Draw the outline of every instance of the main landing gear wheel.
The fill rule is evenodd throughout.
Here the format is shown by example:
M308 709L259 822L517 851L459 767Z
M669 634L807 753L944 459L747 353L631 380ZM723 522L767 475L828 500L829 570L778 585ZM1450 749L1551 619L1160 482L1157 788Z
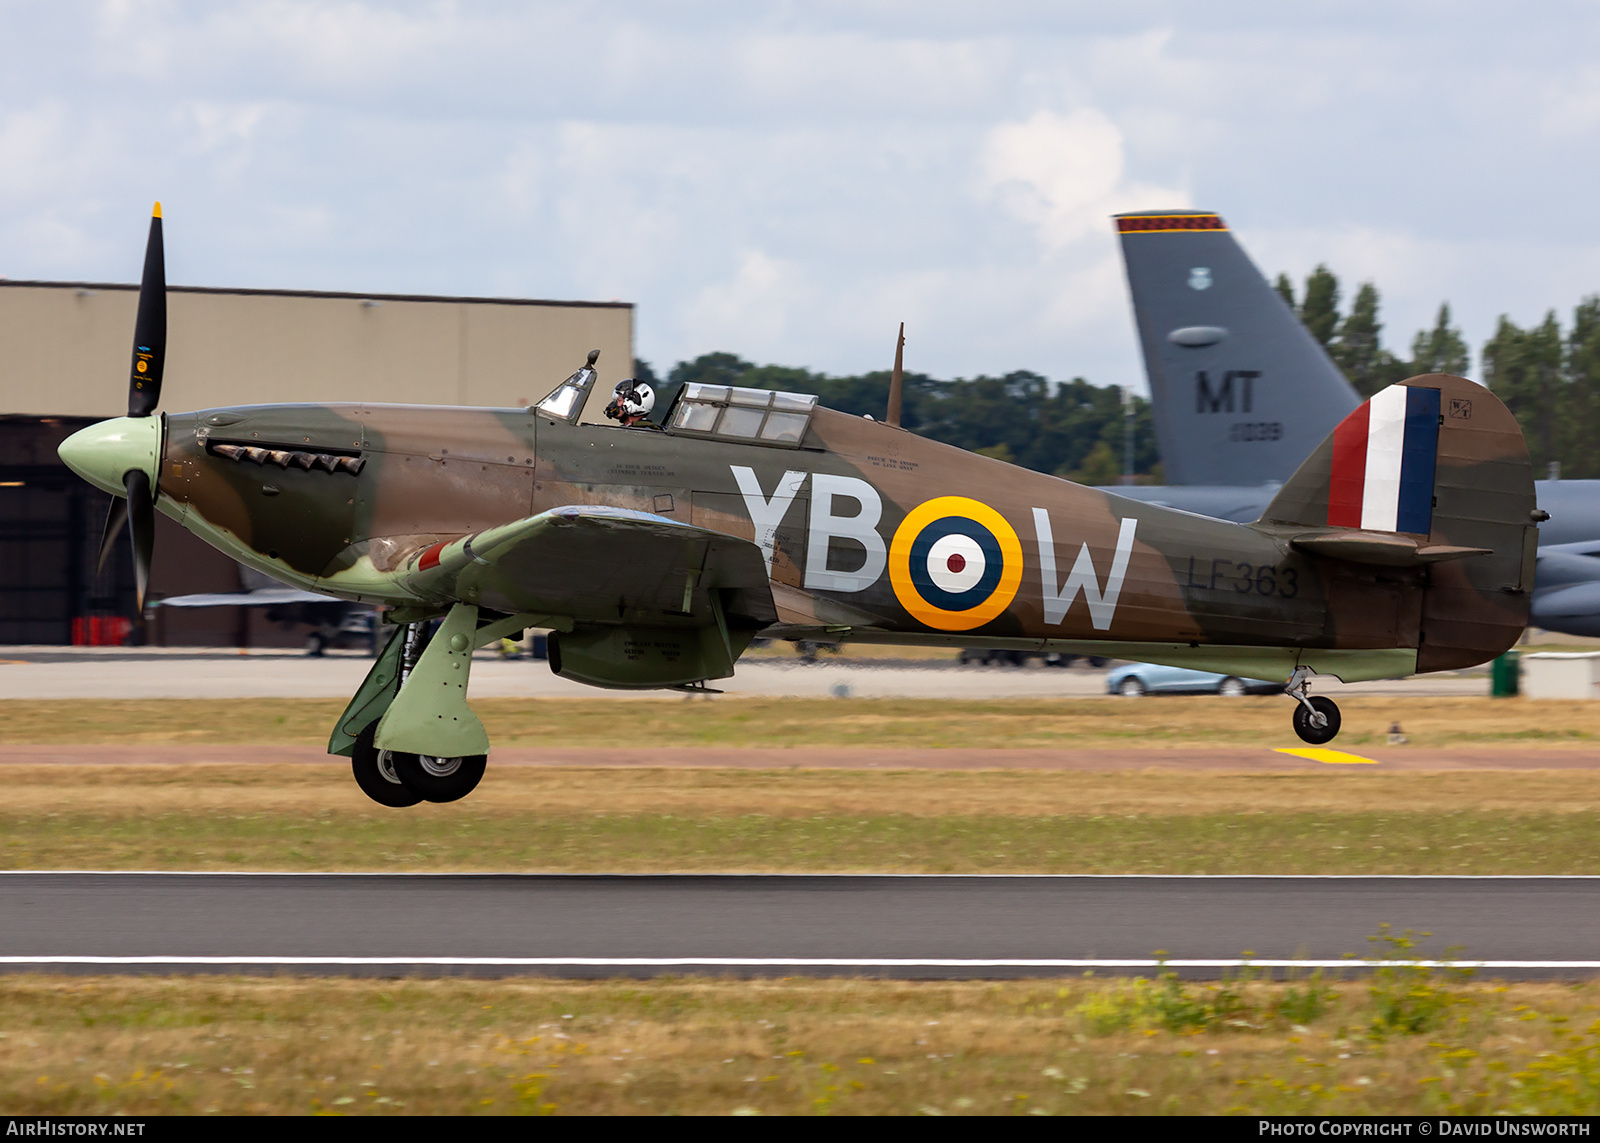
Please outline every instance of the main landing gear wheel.
M1293 726L1298 736L1308 744L1321 745L1330 741L1338 734L1341 724L1341 717L1337 705L1330 699L1324 696L1311 696L1305 702L1296 706L1293 718ZM1322 715L1322 726L1316 726L1316 715Z
M415 805L423 800L423 796L404 784L395 769L391 752L377 750L373 742L376 724L366 729L358 738L351 756L353 774L358 785L367 796L382 805L393 808L403 808Z
M486 755L458 757L438 757L394 751L390 753L395 771L406 787L427 801L438 803L451 802L467 796L479 783L486 769Z

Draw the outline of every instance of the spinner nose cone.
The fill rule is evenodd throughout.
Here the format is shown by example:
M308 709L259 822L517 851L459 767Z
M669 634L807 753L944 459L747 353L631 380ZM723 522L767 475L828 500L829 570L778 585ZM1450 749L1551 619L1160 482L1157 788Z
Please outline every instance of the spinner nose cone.
M57 451L64 463L80 476L102 490L120 496L125 495L124 475L131 470L143 471L149 479L151 488L155 487L162 440L162 418L155 416L113 418L84 428L63 441Z

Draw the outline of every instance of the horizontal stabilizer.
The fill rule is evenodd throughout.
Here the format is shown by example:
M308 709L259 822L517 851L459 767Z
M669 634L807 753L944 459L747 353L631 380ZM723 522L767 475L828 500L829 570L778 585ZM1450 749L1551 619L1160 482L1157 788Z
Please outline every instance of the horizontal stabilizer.
M1409 567L1474 556L1492 554L1492 549L1476 547L1420 544L1411 538L1393 533L1358 531L1327 532L1295 537L1290 541L1294 547L1318 555L1359 563L1399 567Z

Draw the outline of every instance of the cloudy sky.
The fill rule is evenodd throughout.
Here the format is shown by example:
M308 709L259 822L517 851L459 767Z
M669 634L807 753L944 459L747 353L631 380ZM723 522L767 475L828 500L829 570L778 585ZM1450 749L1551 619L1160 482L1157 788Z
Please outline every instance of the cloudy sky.
M1349 287L1370 277L1384 293L1387 341L1402 344L1449 299L1476 353L1501 312L1525 324L1599 289L1600 7L1586 3L1195 3L949 2L369 3L0 0L0 277L134 280L150 201L165 203L169 279L184 284L626 300L637 303L637 353L660 367L714 349L842 374L887 366L897 321L908 322L908 365L943 377L1030 368L1054 377L1143 384L1109 215L1117 210L1197 206L1221 211L1268 274L1327 263Z

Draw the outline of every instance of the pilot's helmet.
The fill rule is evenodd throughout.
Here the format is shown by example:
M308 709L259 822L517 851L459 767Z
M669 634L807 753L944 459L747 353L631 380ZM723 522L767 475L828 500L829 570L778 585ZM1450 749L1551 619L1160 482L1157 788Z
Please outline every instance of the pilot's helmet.
M650 385L631 378L618 384L615 393L616 403L621 413L626 416L645 416L653 410L656 398Z

